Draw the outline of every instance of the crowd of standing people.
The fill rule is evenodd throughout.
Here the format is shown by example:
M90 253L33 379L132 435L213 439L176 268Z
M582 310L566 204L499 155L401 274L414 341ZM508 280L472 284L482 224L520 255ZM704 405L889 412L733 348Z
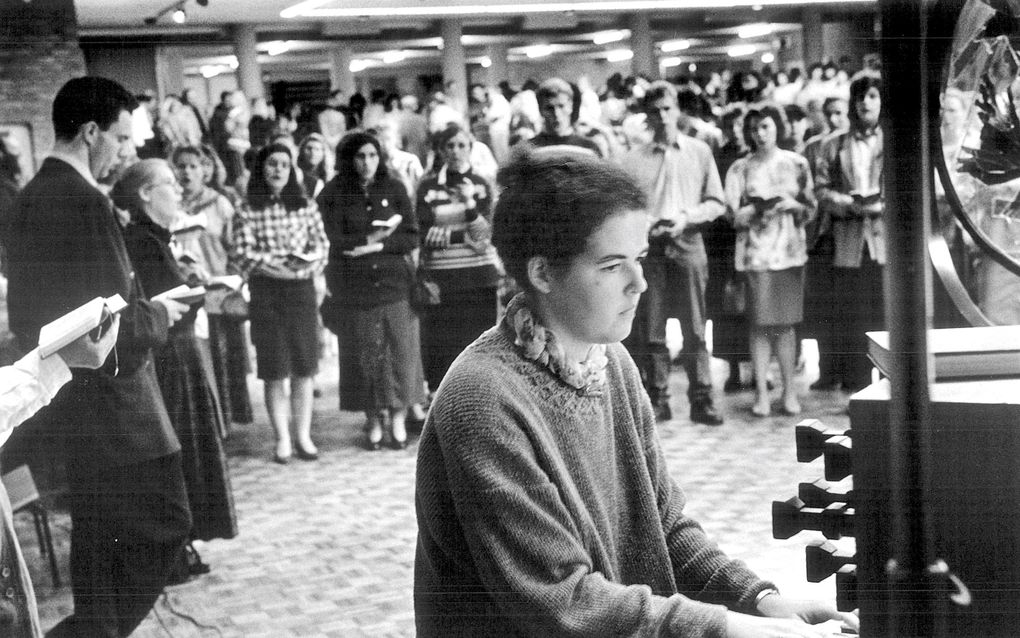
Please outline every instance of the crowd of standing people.
M520 88L474 86L464 113L450 97L435 91L421 109L416 96L375 92L367 99L334 90L322 104L281 105L277 114L263 99L228 90L208 115L188 93L166 97L155 112L115 82L92 76L69 81L52 106L57 145L37 174L15 195L1 225L11 330L25 352L36 346L40 326L98 295L126 298L116 355L96 370L81 370L43 415L65 438L73 526L71 555L75 610L53 636L126 636L142 620L164 584L208 570L189 541L233 537L238 533L223 443L233 424L252 422L247 325L275 439L274 462L318 459L312 428L312 399L331 330L338 337L340 407L365 413L364 447L404 449L462 351L500 320L517 292L534 288L537 274L505 262L507 251L543 255L554 273L583 251L555 218L533 219L514 247L493 245L498 171L542 149L583 156L582 167L604 163L610 177L635 190L625 230L639 232L641 285L631 283L633 330L617 331L638 366L624 376L645 386L655 421L672 418L665 320L680 319L691 421L716 426L725 421L714 400L706 323L711 319L734 371L743 357L753 360L754 415L770 414L769 361L774 353L780 363L783 413L800 413L795 381L800 323L820 341L823 387L861 388L869 379L862 331L881 326L881 272L885 251L882 228L880 78L875 71L827 74L821 67L803 82L778 73L774 84L756 73L659 81L613 76L599 93L584 80L552 78ZM853 292L812 305L812 290ZM568 322L585 322L575 308L552 306ZM195 299L165 293L203 287ZM607 353L583 353L594 367Z

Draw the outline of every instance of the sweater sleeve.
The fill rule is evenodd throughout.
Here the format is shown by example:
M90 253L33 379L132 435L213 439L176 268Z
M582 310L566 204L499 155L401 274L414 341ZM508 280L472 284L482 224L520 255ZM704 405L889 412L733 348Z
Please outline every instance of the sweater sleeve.
M540 463L550 443L528 427L528 388L514 388L513 372L480 365L475 370L447 379L429 419L436 432L456 518L478 577L500 611L523 636L666 636L688 638L723 637L725 629L724 608L695 601L683 595L659 596L644 584L625 585L611 581L593 569L593 561L561 495ZM419 458L420 475L426 477L429 458ZM419 478L419 500L429 488ZM450 523L435 519L436 526ZM457 402L441 400L453 396Z
M623 353L621 359L624 366L628 389L638 421L638 427L645 444L645 451L649 473L655 487L661 519L678 591L697 600L722 605L744 613L754 613L754 599L761 590L775 587L772 583L760 579L743 562L730 559L707 536L699 523L684 513L686 498L681 488L670 475L658 437L651 403L641 386L638 371L630 357Z

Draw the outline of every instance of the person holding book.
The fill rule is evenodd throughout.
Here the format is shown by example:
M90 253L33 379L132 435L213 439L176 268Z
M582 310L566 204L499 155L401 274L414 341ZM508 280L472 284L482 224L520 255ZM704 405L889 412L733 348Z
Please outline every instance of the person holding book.
M73 379L45 411L44 423L63 442L72 526L70 559L74 612L50 631L52 637L120 638L129 635L145 617L165 586L192 524L181 467L180 446L166 410L155 373L152 350L167 341L168 329L188 308L172 299L149 300L133 275L116 212L97 184L134 155L130 119L137 100L118 83L104 78L87 76L69 80L57 93L51 110L56 141L53 151L17 199L10 223L9 324L25 351L37 346L39 328L89 300L119 294L128 304L121 314L117 356L95 370L74 370Z
M427 176L418 187L416 209L421 236L421 268L440 289L440 302L425 309L422 319L422 354L425 373L430 391L436 391L452 361L482 332L495 324L497 315L497 292L502 276L501 267L491 242L491 209L494 199L492 187L471 162L472 137L460 124L452 123L433 136L443 161L437 171Z
M52 401L61 388L72 379L71 368L95 369L103 365L116 343L119 329L119 318L115 314L104 330L83 334L48 357L42 357L38 348L28 353L12 365L0 367L0 448L6 442L16 427ZM0 484L0 573L6 574L4 581L10 586L9 595L0 601L0 634L6 638L42 638L42 632L33 588L28 570L14 531L11 504L1 482Z
M207 372L195 333L195 318L204 295L203 289L201 299L170 329L168 342L155 351L156 372L167 409L182 448L182 465L193 521L191 540L229 539L237 535L236 515L223 441L226 431L213 380ZM110 193L116 207L131 213L131 222L124 230L125 244L137 277L146 293L152 298L181 286L204 282L207 278L200 265L190 262L185 268L179 264L171 248L171 229L182 216L180 188L169 164L162 159L145 159L127 168ZM181 557L179 578L209 572L190 542Z
M871 70L856 74L850 84L849 129L829 136L822 142L815 163L815 188L820 212L831 220L831 234L833 241L831 288L842 292L834 301L832 315L835 319L831 336L831 352L820 352L820 357L830 357L833 381L849 391L856 391L870 384L872 366L867 356L865 332L884 328L883 275L886 253L882 188L883 170L883 131L880 125L882 76Z
M803 320L804 266L807 261L805 225L816 215L812 179L807 160L797 153L779 148L777 143L785 137L785 118L779 107L766 103L749 109L744 117L743 136L752 153L735 161L726 174L725 191L729 214L737 233L735 247L735 269L745 276L747 284L747 314L756 393L751 413L762 418L772 412L768 385L768 370L772 352L778 358L783 386L782 413L789 415L799 414L801 410L794 379L796 364L796 325Z
M356 132L343 137L337 149L337 173L317 198L331 249L326 273L329 292L339 305L340 409L366 412L366 448L378 451L387 432L390 445L398 449L407 446L406 426L408 409L424 400L418 317L409 301L415 273L412 255L418 245L417 223L404 184L389 174L380 141L370 133Z
M276 436L274 461L285 465L295 451L291 436L291 419L295 430L297 456L304 460L317 460L318 452L311 438L313 379L318 367L317 306L313 277L325 267L329 246L316 203L306 197L295 172L294 159L289 148L281 143L270 143L256 154L248 190L248 205L235 217L231 258L239 272L247 278L251 296L249 307L251 338L256 350L257 374L265 382L265 401Z
M186 217L201 220L203 226L198 231L176 239L176 243L197 262L210 278L227 281L226 276L235 274L229 262L229 254L235 208L227 197L207 184L206 171L208 160L199 146L175 148L170 158L182 190L182 207ZM224 311L225 301L231 295L240 295L242 291L226 286L208 285L204 309L208 316L208 345L217 386L219 399L226 423L250 423L253 419L251 401L247 385L247 377L250 367L247 340L244 329L246 317L236 317Z
M642 265L648 251L646 191L618 167L578 151L538 150L504 168L499 177L502 189L494 220L493 240L508 271L524 290L510 301L500 322L480 336L452 365L433 402L418 449L415 499L418 527L414 582L415 620L418 638L457 636L651 636L695 638L821 638L832 633L812 624L838 619L856 626L856 618L826 603L789 599L739 561L727 557L685 511L686 495L670 474L658 437L654 412L636 365L621 342L631 329L639 298L647 289Z

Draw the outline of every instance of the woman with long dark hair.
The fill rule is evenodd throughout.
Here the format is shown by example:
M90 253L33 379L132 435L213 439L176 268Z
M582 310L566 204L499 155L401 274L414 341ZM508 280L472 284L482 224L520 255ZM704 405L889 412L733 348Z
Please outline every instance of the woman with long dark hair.
M359 132L344 136L337 149L337 175L325 186L318 200L331 250L326 272L328 289L342 309L338 331L340 350L340 408L366 412L367 448L374 450L381 446L385 429L388 425L391 446L402 449L407 442L406 425L407 410L422 400L423 387L418 318L410 304L410 292L414 277L412 253L418 246L417 224L403 183L388 174L380 143L374 135Z
M325 265L329 246L315 202L307 198L297 178L290 149L282 144L272 143L257 152L248 189L248 205L238 215L234 226L233 256L237 268L248 280L251 298L249 308L252 342L255 346L258 376L265 381L265 401L276 436L275 462L286 464L293 451L290 428L292 418L297 438L296 453L303 460L317 460L318 452L310 437L314 379L318 363L317 320L318 308L313 278Z

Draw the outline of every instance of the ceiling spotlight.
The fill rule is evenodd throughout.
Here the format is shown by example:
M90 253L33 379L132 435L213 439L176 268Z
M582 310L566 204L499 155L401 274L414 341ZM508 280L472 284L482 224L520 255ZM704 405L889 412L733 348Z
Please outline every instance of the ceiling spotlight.
M187 15L183 7L178 7L172 14L171 18L174 22L178 24L184 24L187 20Z

